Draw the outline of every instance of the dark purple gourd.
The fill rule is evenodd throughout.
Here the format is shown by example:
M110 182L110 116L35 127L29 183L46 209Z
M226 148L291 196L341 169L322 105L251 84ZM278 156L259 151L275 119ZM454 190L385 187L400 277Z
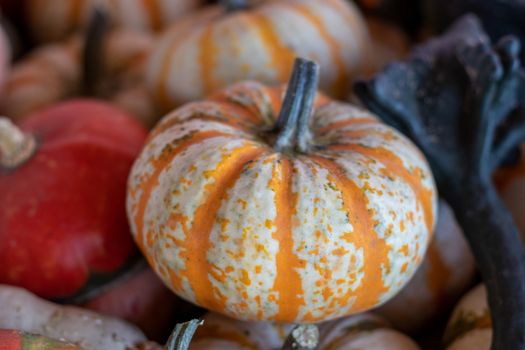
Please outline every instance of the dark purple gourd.
M525 76L520 67L519 55L520 43L515 37L504 37L494 47L481 27L480 21L475 16L465 16L457 22L443 35L416 48L408 61L390 65L369 82L357 82L355 88L357 94L366 106L387 122L404 132L418 144L429 160L441 194L451 205L471 247L483 279L487 286L494 330L492 350L525 349L525 249L513 220L501 201L491 181L492 173L525 138Z
M439 0L425 0L424 9L426 22L431 26L433 30L438 32L442 31L455 20L465 14L470 13L476 14L481 20L485 29L493 41L497 40L503 36L510 34L515 35L523 41L525 38L525 0L449 0L445 1ZM522 60L525 59L525 51L522 51Z

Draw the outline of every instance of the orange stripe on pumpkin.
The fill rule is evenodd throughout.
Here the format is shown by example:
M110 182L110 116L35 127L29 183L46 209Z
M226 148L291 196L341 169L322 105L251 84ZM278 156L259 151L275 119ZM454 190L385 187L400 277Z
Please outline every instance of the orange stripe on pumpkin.
M151 165L154 169L153 173L148 176L147 178L142 180L139 188L142 192L140 199L137 205L137 213L135 216L135 223L137 231L136 236L136 242L143 253L147 255L144 243L144 219L146 208L152 192L157 185L161 174L172 162L175 157L191 146L199 143L210 138L225 136L231 136L227 134L214 131L209 131L207 132L198 133L183 141L175 147L165 147L163 151L159 157L151 161Z
M272 177L269 184L269 188L273 190L275 194L275 203L276 213L275 224L276 230L272 237L278 241L279 245L279 250L276 256L276 277L272 290L278 293L278 312L274 319L279 320L292 320L297 318L300 307L304 304L302 282L298 269L304 267L304 263L294 254L294 247L292 219L295 205L294 196L292 192L292 165L289 159L283 157L275 163L272 173Z
M405 168L402 160L394 153L382 147L372 148L366 147L356 144L343 144L330 146L327 149L334 150L339 150L354 151L382 163L386 170L402 180L409 185L415 194L418 201L421 205L424 213L424 218L427 229L430 235L433 235L434 223L432 197L433 193L431 189L427 189L421 184L422 170L418 168L414 171L410 172Z
M271 67L277 71L277 79L282 82L285 82L290 76L295 58L295 52L283 43L279 35L275 29L272 20L268 18L266 14L254 12L246 12L249 22L255 25L259 33L259 37L269 56L269 67Z
M195 211L192 219L193 224L181 247L183 259L185 260L185 268L180 274L187 278L194 293L197 304L209 309L217 311L223 311L225 306L225 297L221 295L218 290L213 287L209 277L213 266L207 261L207 255L211 247L210 235L214 225L216 216L227 193L228 189L232 187L238 179L246 165L259 157L268 150L252 143L247 144L232 151L223 158L213 171L208 172L206 176L215 179L205 187L204 201Z
M341 298L339 302L341 306L346 306L352 296L356 297L355 301L351 308L352 312L364 311L377 304L381 296L390 290L384 283L382 273L383 268L387 270L391 267L388 255L391 248L384 239L380 238L374 227L373 213L368 209L369 201L363 190L348 178L343 168L333 161L319 156L311 156L315 163L326 170L331 174L330 179L333 184L341 193L343 205L354 231L349 235L349 239L355 244L356 248L363 250L364 266L364 276L362 282L354 292L350 291L347 295Z
M85 0L70 0L70 19L68 23L68 28L69 28L68 32L75 30L76 28L81 22L83 11L82 11L85 4Z
M334 37L329 33L321 19L314 13L313 13L311 8L306 5L297 3L292 5L295 10L312 24L322 38L328 45L330 49L330 55L337 70L336 79L332 82L331 90L335 97L343 98L349 89L349 77L347 72L340 45Z

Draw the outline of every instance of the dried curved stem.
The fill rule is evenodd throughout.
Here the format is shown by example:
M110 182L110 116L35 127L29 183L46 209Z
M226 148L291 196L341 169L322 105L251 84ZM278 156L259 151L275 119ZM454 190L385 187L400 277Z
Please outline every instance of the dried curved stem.
M276 123L276 128L279 132L275 144L275 148L280 151L285 152L299 151L304 153L308 150L311 137L309 125L312 114L313 106L317 90L319 75L319 67L315 62L300 58L295 61L292 74L277 122Z
M202 325L205 321L196 319L183 323L177 324L168 341L165 347L165 350L187 350L191 342L192 338L196 331L198 327Z

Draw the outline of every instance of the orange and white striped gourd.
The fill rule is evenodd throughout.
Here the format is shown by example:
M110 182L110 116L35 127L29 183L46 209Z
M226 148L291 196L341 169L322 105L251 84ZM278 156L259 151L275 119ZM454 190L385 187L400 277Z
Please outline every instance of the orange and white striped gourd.
M209 313L204 318L204 324L196 331L188 350L273 350L282 348L287 336L293 330L293 325L285 324L277 324L270 322L242 322L213 313ZM317 350L345 350L356 349L379 350L420 350L415 342L406 336L390 328L387 322L378 316L370 314L362 314L324 323L319 325L320 332L319 336L320 340Z
M488 350L491 348L492 334L492 324L489 307L487 301L487 293L484 285L479 285L464 296L455 308L449 321L445 332L444 341L447 350Z
M128 185L128 213L134 238L156 272L175 293L196 304L238 319L289 322L318 322L364 311L387 301L405 285L421 262L434 227L437 208L436 189L427 162L419 151L409 140L362 109L334 101L316 93L318 67L312 62L298 59L283 103L284 90L253 82L235 84L204 101L189 104L169 114L155 127L131 172Z
M214 91L239 81L252 79L265 83L284 83L289 77L295 57L300 56L314 60L321 65L320 89L331 95L341 98L349 93L352 80L360 71L368 57L369 38L364 20L358 10L349 0L268 0L247 8L226 10L226 6L212 6L185 18L166 30L153 51L148 67L148 82L160 106L166 111L190 101L200 99ZM230 0L223 3L242 3L248 0Z
M458 299L462 295L472 286L476 273L476 268L474 258L451 209L442 199L439 203L439 214L436 229L423 263L409 283L405 286L403 290L390 301L376 311L389 320L396 328L405 332L414 333L426 329L446 310L450 309Z
M87 26L92 11L95 6L101 7L107 11L117 26L144 32L158 32L178 18L196 9L202 4L203 0L27 0L27 19L34 37L40 41L54 41L63 39Z
M78 35L62 42L45 45L39 48L22 61L14 65L6 82L2 103L2 112L15 120L19 119L31 113L65 99L84 94L84 78L82 73L83 39ZM147 126L152 126L157 120L154 105L143 79L144 67L152 45L153 39L149 34L132 32L127 30L115 30L109 32L104 38L101 62L104 76L97 86L96 96L110 101L126 110Z

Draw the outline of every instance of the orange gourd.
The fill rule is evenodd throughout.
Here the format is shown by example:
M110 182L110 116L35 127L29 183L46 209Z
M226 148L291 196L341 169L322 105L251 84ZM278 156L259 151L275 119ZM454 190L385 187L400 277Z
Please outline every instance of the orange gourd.
M248 1L231 0L222 2L230 6L212 6L187 17L168 28L154 49L149 63L148 78L149 85L163 111L167 111L186 102L202 98L207 94L241 80L253 79L266 83L284 83L290 74L295 56L301 56L317 61L321 67L320 89L338 98L345 97L350 91L352 80L363 68L368 57L369 38L364 20L358 10L351 2L343 0L284 0L262 1L251 6L241 7Z
M422 260L433 229L437 210L436 190L427 162L414 145L398 132L380 122L371 114L354 106L336 102L316 92L318 67L312 62L298 59L283 102L284 89L251 82L235 84L204 101L189 104L169 114L156 126L134 166L129 178L127 208L135 240L159 276L178 295L205 308L243 319L289 322L317 322L364 311L385 302L398 292L410 278Z
M200 6L203 0L27 0L26 9L26 16L33 36L39 41L46 42L64 39L77 31L86 27L92 12L96 6L108 12L116 26L143 32L150 32L159 31L173 21Z

